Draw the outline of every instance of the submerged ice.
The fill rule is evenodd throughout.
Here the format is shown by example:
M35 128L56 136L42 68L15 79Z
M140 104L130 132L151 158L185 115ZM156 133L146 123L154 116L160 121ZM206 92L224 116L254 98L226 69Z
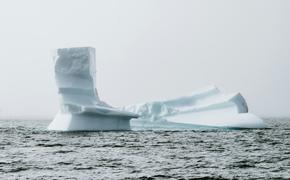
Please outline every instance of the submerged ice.
M145 128L154 129L174 129L195 128L198 126L208 126L238 128L265 128L266 126L261 118L249 113L246 101L240 93L227 94L223 93L215 86L211 86L197 91L188 96L167 100L150 102L127 106L117 109L100 100L96 87L96 75L95 48L83 47L80 48L71 48L57 49L53 57L55 64L55 76L60 102L60 110L48 128L49 130L66 131L84 131L107 130L130 130L131 126L135 129L141 129ZM132 119L130 126L130 119Z

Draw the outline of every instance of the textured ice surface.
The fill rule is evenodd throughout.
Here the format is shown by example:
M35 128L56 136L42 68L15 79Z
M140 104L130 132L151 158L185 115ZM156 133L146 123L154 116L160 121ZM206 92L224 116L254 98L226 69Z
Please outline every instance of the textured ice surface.
M82 131L105 130L130 130L130 125L129 120L134 117L138 117L137 115L129 112L125 112L112 107L101 101L98 95L95 83L96 71L95 56L95 52L94 48L85 47L83 48L77 48L57 49L54 54L55 68L55 76L58 89L58 93L60 98L60 110L48 128L49 130L68 131Z
M178 127L177 129L184 126L196 125L201 126L227 127L232 128L265 128L266 126L262 119L252 114L248 113L248 107L246 101L240 93L224 94L215 86L211 86L198 90L190 95L169 100L163 101L158 101L127 106L122 109L128 111L141 115L139 119L131 121L131 125L137 128L152 128L156 127L160 128L167 127Z

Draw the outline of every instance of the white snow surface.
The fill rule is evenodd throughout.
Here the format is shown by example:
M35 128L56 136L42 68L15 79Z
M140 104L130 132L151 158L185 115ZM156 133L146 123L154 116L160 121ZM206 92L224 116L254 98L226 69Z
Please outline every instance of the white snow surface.
M248 107L246 101L240 93L223 94L216 86L210 86L196 91L190 95L173 99L161 101L156 101L123 107L122 110L129 111L141 115L138 119L131 121L131 125L140 129L148 127L154 128L154 126L162 127L162 122L167 128L169 124L171 128L176 126L177 127L189 125L208 126L230 128L266 128L266 125L262 119L252 114L248 113Z
M132 117L137 119L138 115L120 110L112 107L99 99L96 87L96 73L95 52L95 48L85 47L73 48L57 49L54 54L56 84L57 84L60 101L60 110L54 119L48 127L49 130L64 131L84 131L107 130L130 130L130 125L129 121Z

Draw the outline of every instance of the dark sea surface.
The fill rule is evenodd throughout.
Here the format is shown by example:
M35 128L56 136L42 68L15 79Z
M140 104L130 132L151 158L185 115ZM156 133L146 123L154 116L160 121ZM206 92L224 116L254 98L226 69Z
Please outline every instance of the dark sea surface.
M206 179L290 179L290 119L272 118L266 120L270 128L261 130L204 129L198 128L194 130L172 131L139 131L105 132L60 133L45 131L46 127L50 121L40 120L0 120L0 179Z

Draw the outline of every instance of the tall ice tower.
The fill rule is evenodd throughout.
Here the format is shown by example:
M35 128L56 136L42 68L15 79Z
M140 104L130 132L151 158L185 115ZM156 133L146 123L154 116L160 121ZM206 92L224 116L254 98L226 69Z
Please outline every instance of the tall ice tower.
M55 75L58 92L60 99L60 110L48 128L49 130L64 131L83 131L106 130L130 130L130 119L138 117L138 115L128 112L122 111L112 107L101 101L98 95L96 87L96 72L95 49L90 47L82 47L80 48L67 48L55 50L53 58L55 65Z

